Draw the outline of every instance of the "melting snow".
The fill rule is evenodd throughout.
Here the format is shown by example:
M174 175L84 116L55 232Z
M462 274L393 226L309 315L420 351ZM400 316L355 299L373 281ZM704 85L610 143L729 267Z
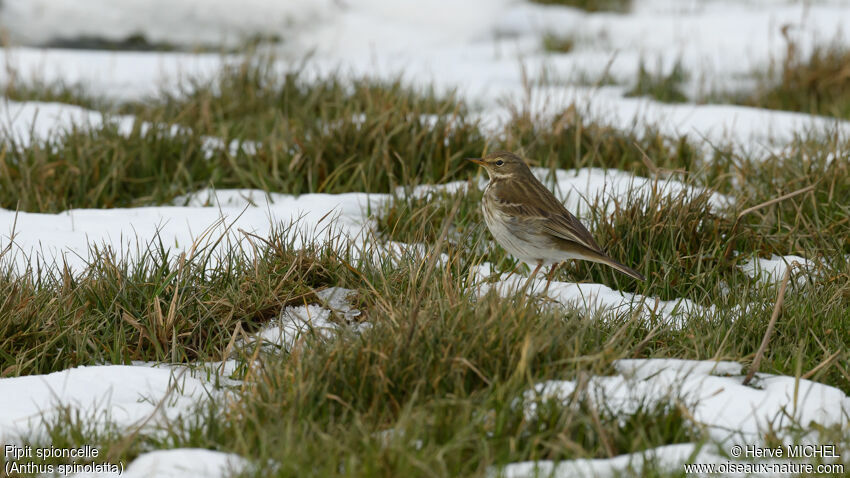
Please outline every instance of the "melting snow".
M145 453L140 455L128 465L122 476L129 478L146 478L150 477L165 478L225 478L248 468L250 463L237 455L204 449L177 448L168 450L161 450ZM114 474L102 473L72 474L76 478L113 478Z
M628 472L633 472L639 476L645 465L651 465L653 470L663 473L667 472L671 473L682 472L682 463L695 462L704 463L720 461L720 457L705 450L700 451L697 445L689 443L662 446L648 450L606 459L579 459L556 462L545 460L512 463L488 474L494 478L535 478L539 477L558 478L589 477L597 478L622 476Z
M183 371L144 365L104 365L100 366L83 366L43 375L33 375L0 379L0 442L12 443L25 436L43 439L45 431L43 419L48 421L64 408L69 407L80 411L87 423L111 423L123 429L146 423L151 426L161 425L192 413L195 406L210 393L214 393L209 384Z
M783 25L805 55L815 45L838 39L847 21L847 8L827 2L794 4L762 0L740 4L724 1L641 0L630 14L587 14L578 10L502 0L441 1L426 6L380 0L267 2L176 0L120 4L104 0L82 0L71 3L46 0L3 0L0 26L16 43L41 44L57 37L98 36L118 41L139 32L152 41L235 45L247 35L284 33L280 69L286 69L306 51L316 51L308 76L334 71L388 78L400 73L413 84L460 89L485 126L494 127L507 116L504 99L522 100L531 112L557 112L571 104L594 119L628 131L652 124L665 134L685 134L709 147L730 141L749 151L769 153L801 131L835 128L847 134L848 123L793 113L723 105L663 104L644 98L623 98L627 86L594 88L567 84L581 76L592 78L606 72L622 82L632 82L641 60L668 71L679 58L692 76L686 87L692 96L714 88L752 86L743 75L784 55ZM273 223L300 219L296 230L306 239L321 239L320 229L330 222L351 237L358 238L369 223L365 212L370 201L386 201L388 196L362 194L291 196L246 190L198 192L178 199L175 206L104 210L71 210L57 215L0 211L0 250L6 246L15 223L16 261L37 253L79 266L86 260L89 244L105 244L120 252L152 239L157 230L165 246L184 251L217 221L264 237ZM616 362L617 375L589 379L590 398L618 413L629 413L637 404L682 401L717 440L756 435L770 425L781 430L794 423L846 426L850 407L846 394L834 388L801 379L760 374L754 388L741 385L740 367L735 363L658 360ZM179 374L174 368L141 366L84 366L51 374L0 379L0 442L42 432L39 415L54 413L59 403L98 411L112 422L128 428L153 414L158 401L168 398L152 422L185 414L208 392L209 383L197 374ZM175 87L185 77L212 78L225 65L241 58L204 54L42 50L25 47L0 50L0 81L33 79L83 85L110 98L137 100ZM645 318L653 312L679 326L689 313L711 313L688 300L664 301L618 292L599 284L552 283L548 293L555 301L591 311L639 310ZM97 125L105 119L98 113L68 105L4 102L0 102L0 132L23 144L75 125ZM624 172L584 169L555 172L556 189L572 212L581 215L588 199L610 194L621 198L627 187L675 194L685 189L680 183L638 178ZM626 466L643 466L648 456L664 468L690 459L697 451L693 444L679 444L614 459L510 464L502 470L506 476L529 476L535 466L556 476L597 475L619 476ZM355 319L344 290L330 290L324 304L286 308L277 322L259 336L289 349L306 330L330 335L336 326L330 314ZM164 476L182 466L181 476L218 476L224 468L246 466L238 457L204 450L170 450L143 454L126 469L130 476ZM812 266L805 258L752 259L741 267L744 272L765 282L777 282L793 260ZM540 37L546 31L571 34L578 40L575 51L557 56L540 51ZM526 399L540 395L563 401L576 389L575 381L539 383ZM492 286L504 294L521 285L525 278L502 278ZM418 250L422 245L388 244L387 250ZM730 199L714 194L711 205L722 208ZM207 148L224 149L223 141L209 137ZM113 117L124 131L133 118ZM466 187L467 182L441 186L448 191ZM92 11L110 20L92 23ZM535 280L531 288L538 293L545 285ZM251 155L257 144L241 145ZM419 195L434 186L416 188Z
M848 17L845 7L824 3L792 5L760 2L737 4L719 0L685 3L674 0L638 0L629 15L589 14L573 9L502 0L438 1L427 6L378 0L354 0L341 6L329 0L320 2L299 1L273 5L257 0L241 4L220 0L200 8L197 0L171 0L163 10L143 1L118 8L105 0L87 0L68 5L42 0L6 0L0 23L17 43L43 45L48 34L57 37L94 36L119 40L138 33L153 41L233 44L246 31L284 36L277 50L282 71L296 66L306 50L314 52L307 75L337 72L391 78L400 74L413 83L445 89L459 88L472 104L480 105L484 123L497 123L507 115L503 100L523 101L532 112L559 111L570 105L599 121L621 129L650 124L666 134L685 134L703 144L718 145L732 142L752 152L765 152L807 129L839 128L846 134L850 129L846 123L802 114L724 105L664 104L644 98L623 98L643 60L650 69L668 71L680 60L691 77L686 87L692 95L721 89L753 87L747 73L777 61L785 54L784 27L803 56L820 44L847 42L842 33ZM0 83L13 73L17 79L35 78L90 86L93 90L115 98L142 99L162 88L172 90L185 77L212 78L224 63L238 61L238 57L193 54L49 50L18 48L4 50L0 61L9 68L0 72ZM541 38L546 31L576 37L576 49L566 54L552 54L541 50ZM575 86L580 78L596 79L606 73L627 86L599 87ZM90 22L91 11L109 16L110 21Z
M286 351L292 350L300 339L313 334L324 339L331 339L340 326L339 320L343 320L347 323L353 323L360 314L359 310L353 308L349 302L349 298L357 291L336 287L332 287L316 292L317 296L328 308L317 305L295 306L285 307L276 321L268 325L256 334L263 343L279 346ZM355 324L353 330L359 330L368 324ZM331 319L332 314L336 314L340 318L335 321Z
M365 211L370 195L363 193L333 194L308 194L297 196L278 194L269 196L263 191L240 191L217 192L218 199L212 199L205 193L179 199L192 205L211 203L217 207L146 207L122 209L73 209L57 214L21 213L0 209L0 247L6 247L14 232L14 256L18 270L24 270L28 256L39 255L48 262L65 260L75 270L84 265L89 258L89 245L105 246L125 256L134 257L135 251L158 238L167 247L175 251L188 251L197 240L201 245L212 244L222 235L237 242L243 238L240 230L266 237L276 224L295 224L290 232L297 248L304 241L322 241L340 234L357 239L367 223Z
M576 283L552 281L545 296L566 308L580 310L591 316L599 314L603 317L616 316L624 314L638 314L641 319L648 321L654 318L669 326L677 329L686 326L690 316L711 317L718 311L714 306L707 308L699 305L688 299L684 298L663 301L656 298L615 290L602 284L590 283ZM504 297L511 297L525 286L528 278L517 275L502 274L499 280L493 283L480 283L477 291L482 297L492 289ZM543 294L546 287L546 278L534 278L527 290L527 294ZM490 266L477 269L477 276L481 281L489 275ZM731 310L729 314L738 315L738 310Z
M544 461L513 463L491 471L490 476L512 478L547 476L562 478L577 476L616 477L628 473L642 474L645 467L658 472L680 473L684 463L745 463L725 456L731 445L764 446L763 433L774 433L788 445L794 442L796 424L808 430L815 423L823 427L838 426L847 428L850 423L850 398L836 388L792 377L758 374L753 386L742 386L741 366L733 362L697 361L673 359L633 359L616 361L614 365L619 375L591 377L586 383L583 396L592 401L599 409L617 416L633 414L638 408L686 406L690 414L687 418L696 425L706 428L716 443L702 446L692 443L669 445L607 459L577 459L558 462ZM578 386L577 381L549 381L538 384L524 395L525 412L530 416L535 416L538 400L556 400L569 407ZM811 433L807 436L795 436L804 443L816 443L817 437ZM777 460L759 460L763 464Z
M590 377L586 387L587 395L601 409L616 415L632 414L641 407L652 409L660 404L684 404L690 412L690 419L697 425L706 427L713 439L722 442L737 439L750 443L761 438L760 433L772 431L787 439L791 438L790 426L799 425L806 428L815 423L825 427L836 425L844 427L850 425L850 399L839 389L803 379L765 374L757 374L757 379L749 386L742 385L743 377L739 366L730 362L724 362L654 359L649 361L631 360L614 362L619 375ZM560 400L567 406L577 386L577 381L548 381L536 385L533 390L526 393L527 413L534 415L536 409L535 398Z
M809 259L794 255L779 256L774 254L770 259L759 258L757 257L750 259L739 267L746 275L752 278L756 278L761 282L767 284L780 284L787 269L792 267L791 276L796 278L796 282L798 286L804 285L807 281L810 275L816 271L817 264Z

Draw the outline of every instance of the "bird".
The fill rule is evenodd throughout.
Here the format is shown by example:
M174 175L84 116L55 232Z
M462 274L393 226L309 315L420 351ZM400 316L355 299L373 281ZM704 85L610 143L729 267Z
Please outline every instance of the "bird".
M490 179L482 197L481 208L487 227L496 241L508 252L520 261L537 265L529 278L529 283L544 265L551 265L545 290L547 292L557 265L568 259L584 260L604 264L637 280L645 280L643 275L608 256L597 243L584 225L536 178L522 158L509 151L495 151L481 158L466 158L470 161L484 167Z

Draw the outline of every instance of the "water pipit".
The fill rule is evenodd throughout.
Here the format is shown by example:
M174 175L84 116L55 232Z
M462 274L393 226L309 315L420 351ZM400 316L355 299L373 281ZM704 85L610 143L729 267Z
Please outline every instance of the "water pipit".
M557 264L569 259L576 259L602 263L638 280L645 280L641 274L609 257L596 242L590 233L534 175L522 159L511 152L494 152L482 158L469 159L487 170L490 180L483 195L482 210L488 228L498 243L508 252L520 261L537 266L529 277L529 281L535 276L543 265L551 265L546 287L547 291Z

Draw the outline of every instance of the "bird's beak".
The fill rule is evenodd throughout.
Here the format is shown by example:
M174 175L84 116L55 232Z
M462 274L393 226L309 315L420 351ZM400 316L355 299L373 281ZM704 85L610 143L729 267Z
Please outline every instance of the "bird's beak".
M482 159L478 158L466 158L467 160L475 163L484 167L485 163Z

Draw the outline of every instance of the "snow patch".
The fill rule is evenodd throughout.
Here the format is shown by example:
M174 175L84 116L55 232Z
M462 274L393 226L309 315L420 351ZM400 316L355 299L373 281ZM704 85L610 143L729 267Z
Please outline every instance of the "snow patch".
M553 188L555 195L561 199L568 210L578 217L589 216L589 207L599 199L610 198L615 200L606 202L606 215L613 213L616 202L621 202L627 198L647 197L652 194L675 196L682 195L689 199L706 191L706 189L693 187L673 179L656 179L639 176L629 172L614 169L586 168L567 170L560 169L532 168L533 172L541 182ZM733 205L735 201L733 197L711 191L708 203L717 210Z
M244 0L237 2L229 0L133 0L117 3L106 0L78 0L70 3L47 0L4 0L0 17L0 28L8 33L12 42L38 45L57 40L91 37L119 41L135 35L143 35L148 41L169 43L187 46L237 46L242 42L259 36L280 37L291 35L295 28L318 21L340 9L330 0L289 0L285 2L268 2L264 0ZM96 12L100 21L92 21L92 12Z
M304 76L321 76L329 73L390 79L400 76L417 86L433 86L439 91L458 89L485 124L500 124L508 116L510 105L521 105L534 115L559 112L572 105L590 119L622 130L639 131L650 124L666 135L686 135L707 148L732 143L751 152L764 153L793 139L800 131L834 129L848 136L850 123L803 114L727 105L665 104L647 98L624 98L642 62L652 71L668 71L679 61L691 77L684 87L691 96L752 87L750 72L781 60L787 51L782 28L794 39L798 53L804 57L816 46L835 42L846 45L847 6L823 2L800 4L711 0L684 3L671 0L638 0L629 14L589 14L576 9L505 0L437 1L422 7L414 2L355 0L345 2L296 0L282 3L184 0L122 3L120 8L105 0L83 0L69 4L40 0L5 0L0 28L9 31L13 43L42 44L51 37L96 36L117 39L140 33L153 42L232 44L246 35L280 36L284 41L277 49L280 72L296 68L306 51L314 52ZM177 92L176 85L190 76L203 81L214 77L222 66L240 59L212 54L66 51L19 48L0 51L0 61L21 81L36 78L49 83L79 84L113 98L142 99L164 89ZM547 32L576 37L576 49L564 55L541 51L541 38ZM615 79L619 86L582 86L605 75ZM110 21L91 22L91 11ZM0 84L8 79L8 73L0 70Z
M678 404L686 406L690 412L689 420L706 428L713 439L720 443L742 438L748 444L762 439L762 433L771 430L787 442L792 439L794 424L810 430L814 422L823 427L837 426L847 427L850 422L850 399L840 389L794 377L759 374L751 386L742 385L743 375L717 376L717 373L739 372L734 364L727 362L671 360L655 359L649 362L634 360L614 364L620 374L611 376L594 376L589 379L584 390L587 396L598 408L614 415L629 415L641 408L653 408L666 404L672 407ZM538 384L525 394L526 413L532 416L536 413L536 400L558 400L568 407L578 385L576 381L546 381Z
M150 477L165 478L226 478L249 468L251 463L238 455L205 449L183 448L176 448L167 450L159 450L141 454L129 464L122 476L129 478L146 478ZM76 478L112 478L114 474L104 473L84 473L71 475Z
M674 444L605 459L577 459L555 462L546 460L513 463L490 470L489 476L516 478L543 476L562 478L577 476L616 477L626 474L644 475L643 469L655 473L681 473L684 463L748 463L725 456L732 445L766 446L762 433L773 432L786 444L792 444L795 438L804 443L818 443L814 431L802 437L794 436L793 425L799 425L810 430L815 423L823 427L838 426L847 428L850 423L850 398L835 388L793 377L758 374L753 386L742 386L741 365L734 362L669 359L628 359L613 362L618 375L590 377L583 388L582 397L591 401L601 411L618 416L633 414L640 408L685 406L691 414L686 418L695 424L706 427L715 443L701 446L695 443ZM554 400L570 407L578 387L577 381L549 381L540 383L523 395L524 411L530 418L535 417L539 400ZM760 458L759 464L777 461Z
M340 319L351 325L353 330L358 331L369 326L365 323L356 323L357 317L361 315L360 311L352 307L349 300L357 291L336 287L331 287L315 293L327 307L318 305L294 306L285 307L278 318L258 332L256 337L262 344L275 346L287 351L291 351L301 339L314 334L318 337L326 340L331 339L340 328ZM250 345L254 341L249 341L241 345ZM339 318L335 321L330 318L335 315Z
M13 258L18 271L24 272L29 258L39 256L48 263L65 261L76 272L90 260L89 249L92 244L111 249L126 257L135 257L147 244L161 240L164 246L175 252L188 251L197 240L201 245L212 244L221 236L226 236L221 244L236 243L244 239L242 230L265 238L277 224L293 225L289 231L296 249L309 242L320 243L338 235L358 242L369 225L366 214L371 199L375 208L386 196L361 193L288 195L245 190L205 192L180 198L188 207L151 207L106 209L74 209L55 214L27 213L0 209L0 250L5 249L14 231L15 247L6 259ZM218 207L196 207L208 204Z
M817 265L814 261L795 255L791 255L781 256L773 254L770 259L755 257L750 259L739 267L748 277L757 279L760 282L766 284L780 284L787 270L791 267L791 276L794 277L797 285L801 286L805 285L809 277L816 272Z
M12 141L23 148L39 141L47 140L56 135L76 128L84 130L97 127L103 124L105 120L101 113L77 106L57 103L27 102L16 102L0 99L0 137L4 141ZM130 116L114 116L109 119L116 124L120 131L131 131L134 119Z
M641 320L650 322L654 319L668 326L678 329L686 326L691 316L704 317L712 317L719 311L715 306L703 307L686 298L665 300L627 292L617 291L603 284L562 282L552 281L547 292L545 278L533 278L525 293L541 295L552 300L562 307L581 311L588 315L599 315L605 318L637 313ZM491 283L483 282L478 285L477 294L482 296L493 290L502 297L511 297L526 286L528 278L517 275L502 274L497 281ZM492 267L488 263L485 267L479 266L475 274L481 282L490 276ZM738 308L726 311L732 316L736 316L741 312Z
M608 477L617 477L634 474L640 475L645 466L660 474L682 472L682 464L692 462L698 463L721 462L725 460L705 449L701 450L695 443L685 443L683 444L667 445L644 451L603 459L578 459L555 462L546 460L511 463L488 474L491 478L535 478L539 477L558 478L589 477L601 478Z
M98 366L82 366L48 374L5 378L0 378L0 442L13 443L20 438L45 439L46 428L43 420L48 422L64 408L70 407L80 411L82 416L104 425L110 423L124 429L145 423L152 427L172 421L191 413L196 405L210 394L216 394L207 383L186 373L180 373L170 369L146 366L102 365Z

